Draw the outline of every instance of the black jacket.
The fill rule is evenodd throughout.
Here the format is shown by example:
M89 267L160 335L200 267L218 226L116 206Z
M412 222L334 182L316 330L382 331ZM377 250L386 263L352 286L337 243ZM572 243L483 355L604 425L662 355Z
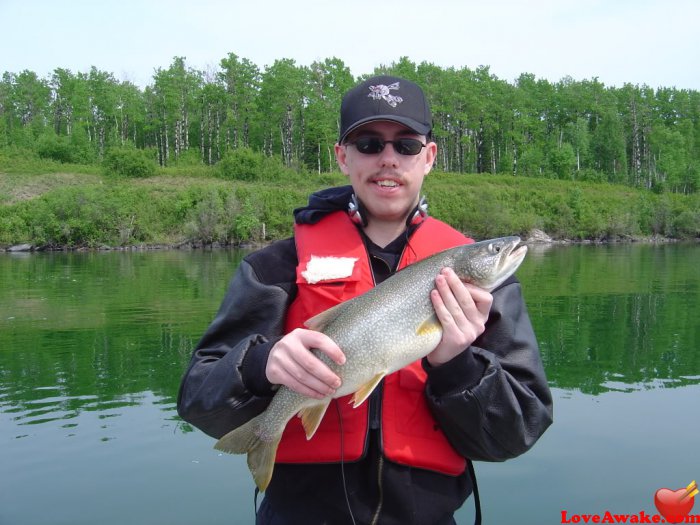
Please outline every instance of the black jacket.
M535 338L517 280L512 277L491 293L494 300L485 331L469 349L442 366L432 367L424 360L423 365L428 375L426 394L431 410L455 449L472 460L503 461L526 452L552 422L552 403ZM275 391L264 375L269 350L282 336L286 309L295 297L297 256L293 239L284 239L245 257L235 274L216 317L196 347L179 391L178 410L182 418L217 439L264 410ZM346 497L357 523L414 524L452 523L452 516L473 489L467 473L454 477L391 463L382 457L378 437L379 427L371 431L366 455L359 462L327 465L277 465L258 516L259 523L352 524ZM309 206L295 211L296 222L316 222L326 213L347 207L351 188L335 188L312 195ZM365 239L378 283L395 270L397 258L412 230L382 249ZM370 399L370 410L376 414L380 410L378 391Z

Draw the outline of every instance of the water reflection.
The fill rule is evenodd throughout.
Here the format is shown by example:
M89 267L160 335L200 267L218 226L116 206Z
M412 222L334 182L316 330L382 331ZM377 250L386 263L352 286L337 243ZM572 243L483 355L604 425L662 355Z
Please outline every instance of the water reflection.
M194 345L214 315L242 252L173 252L0 255L0 465L13 477L0 476L0 523L44 524L117 523L252 523L253 486L243 457L221 456L211 449L213 440L179 421L174 410L177 387ZM700 387L700 325L697 314L700 306L700 245L628 245L532 248L519 273L555 399L555 423L531 452L506 464L477 465L488 523L558 523L560 511L653 511L652 492L662 486L683 486L699 475L684 457L692 448L700 420L669 407L693 407ZM470 502L458 513L458 523L473 522ZM650 467L647 458L665 458ZM503 506L504 493L512 504Z
M29 422L68 416L82 410L100 410L104 404L138 402L126 397L148 391L173 400L179 380L192 348L214 314L229 279L242 254L233 252L209 253L162 252L158 253L39 254L27 258L0 258L0 410L21 414Z
M668 387L696 383L700 364L695 352L700 332L697 310L700 305L700 268L693 260L699 249L696 245L623 245L619 246L587 246L551 247L546 250L534 250L524 264L520 274L550 382L554 386L579 389L585 393L597 394L608 390L635 389L639 385Z
M22 414L27 423L70 417L78 411L98 409L104 403L129 403L123 397L148 391L174 400L178 382L195 342L212 318L242 252L191 253L177 251L153 253L41 254L0 259L0 409L11 414ZM696 384L700 375L700 358L695 351L699 341L700 266L695 263L698 245L623 245L609 246L533 247L519 272L551 385L596 394L610 390L625 391Z

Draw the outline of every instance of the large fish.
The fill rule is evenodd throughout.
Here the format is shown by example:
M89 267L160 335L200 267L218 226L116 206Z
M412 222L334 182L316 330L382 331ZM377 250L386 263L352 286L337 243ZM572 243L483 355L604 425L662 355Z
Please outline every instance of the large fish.
M331 399L353 394L352 402L355 408L365 401L384 376L392 373L429 354L441 340L442 330L429 297L441 268L451 267L462 280L490 291L514 273L525 257L527 250L518 237L505 237L456 247L443 251L405 268L366 293L331 308L305 322L308 328L325 333L341 348L346 357L345 365L338 365L320 351L313 351L343 382L333 395L320 400L301 395L284 386L277 391L266 410L251 420L222 437L215 445L215 449L234 454L247 453L248 466L259 489L263 492L271 480L277 448L287 422L297 413L301 418L307 439L311 439L323 417Z

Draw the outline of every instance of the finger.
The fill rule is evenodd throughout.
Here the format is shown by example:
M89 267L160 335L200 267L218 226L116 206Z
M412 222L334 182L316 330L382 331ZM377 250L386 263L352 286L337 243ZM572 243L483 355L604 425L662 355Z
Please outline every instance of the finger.
M305 347L319 350L327 356L338 365L344 365L346 358L343 352L331 338L320 332L300 329L300 336Z
M300 348L298 352L294 352L293 357L297 366L295 370L297 374L296 378L301 380L304 376L308 376L306 383L310 385L317 382L324 384L328 388L335 389L339 387L341 382L340 378L322 361L315 355L315 353L304 348Z
M431 291L430 297L433 304L433 307L440 322L442 323L446 321L449 322L453 321L453 319L443 300L442 296L437 288Z
M346 357L333 340L324 334L306 329L296 329L288 335L293 347L289 353L299 368L298 372L303 371L310 376L324 384L329 388L335 389L339 387L341 382L339 377L320 358L318 352L322 353L338 364L343 364Z
M268 364L268 378L271 383L284 385L298 393L316 398L322 398L335 393L335 388L307 371L304 365L299 362L299 356L308 355L316 359L310 351L302 347L292 348L281 345L271 352Z
M466 283L460 279L453 269L449 268L444 268L441 273L446 279L449 286L455 297L460 304L465 303L472 303L473 301L471 294L471 289L480 290L477 286Z
M458 330L456 317L458 314L453 314L446 305L443 297L437 289L431 290L431 298L436 315L443 328L443 332L446 333L457 328Z
M444 304L446 309L454 320L459 323L464 321L466 317L474 314L477 310L469 292L453 271L447 268L442 270L436 279L436 287Z
M315 387L307 383L297 380L293 375L289 375L287 381L283 384L292 390L302 395L318 399L322 399L326 397L331 396L335 393L335 389L330 389L323 385L323 383L318 382Z
M483 318L488 317L493 300L491 293L476 285L461 281L455 272L447 267L444 271L448 282L457 302L466 318L471 319ZM455 317L459 318L459 314Z
M493 297L491 293L473 284L466 283L465 287L470 295L473 302L480 313L488 315L493 302Z

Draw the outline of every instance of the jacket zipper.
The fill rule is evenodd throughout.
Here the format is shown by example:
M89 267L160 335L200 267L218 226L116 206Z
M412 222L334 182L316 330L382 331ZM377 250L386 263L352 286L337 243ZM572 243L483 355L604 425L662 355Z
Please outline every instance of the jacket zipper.
M383 482L382 484L383 473L384 459L382 454L380 450L378 469L378 479L379 499L376 510L372 519L371 525L377 525L382 508L383 504Z

